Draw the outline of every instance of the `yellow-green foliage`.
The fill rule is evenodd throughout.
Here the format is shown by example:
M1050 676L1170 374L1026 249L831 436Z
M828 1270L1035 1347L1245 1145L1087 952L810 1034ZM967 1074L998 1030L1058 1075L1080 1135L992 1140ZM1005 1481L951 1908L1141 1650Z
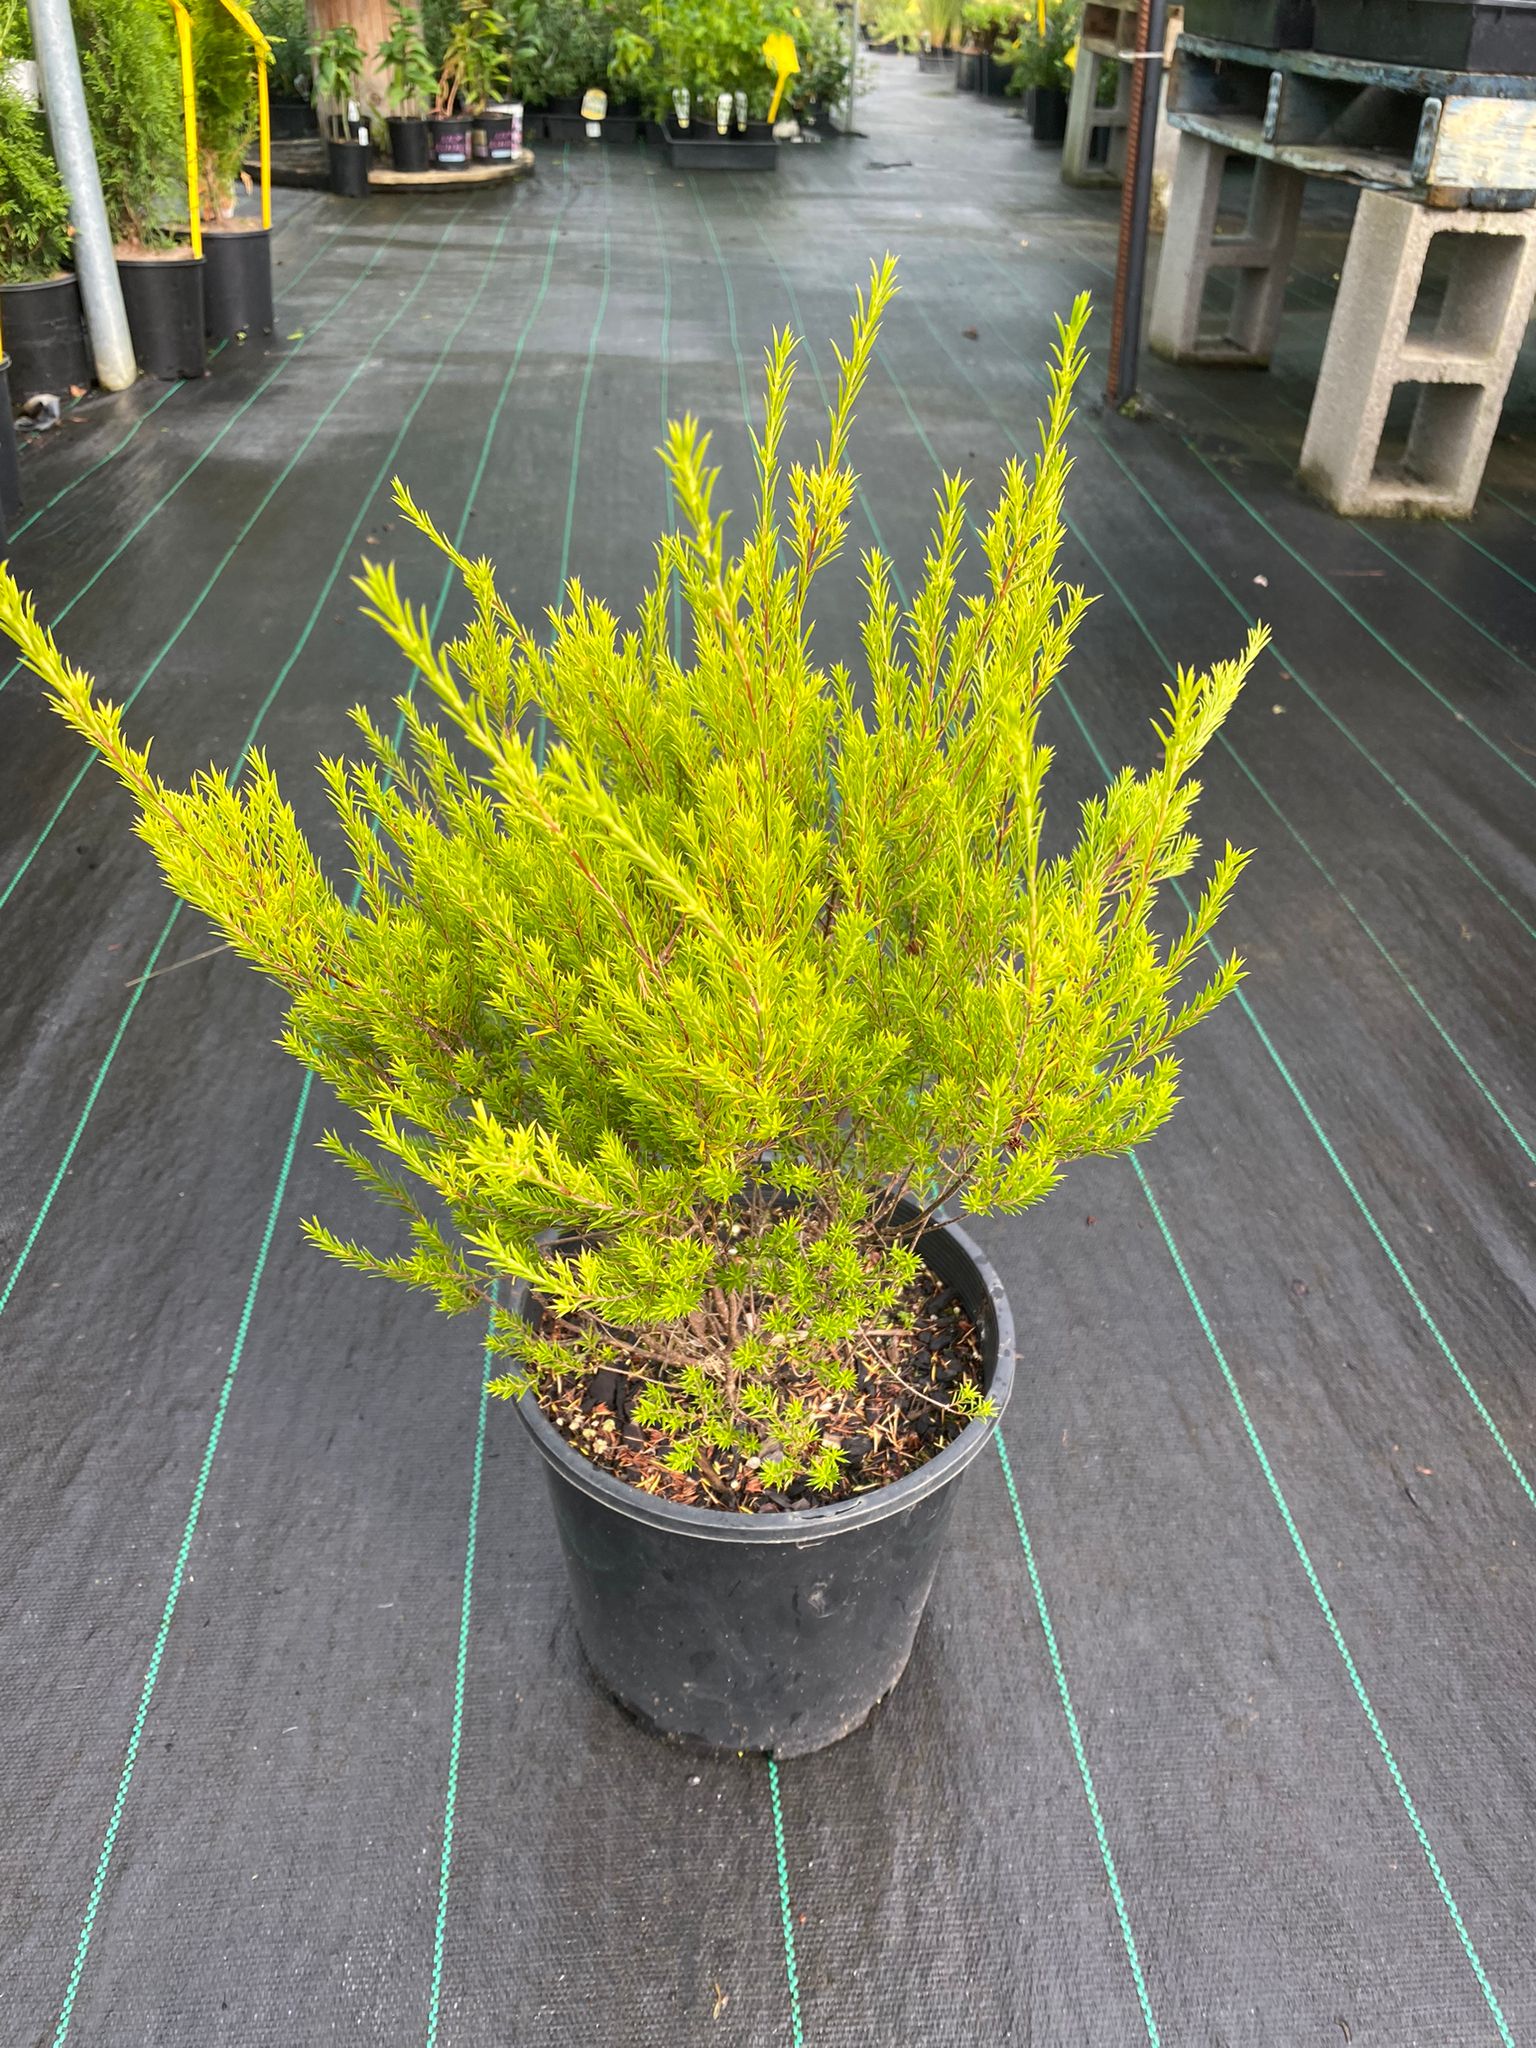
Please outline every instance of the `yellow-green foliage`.
M980 532L985 588L959 595L969 487L947 477L917 597L902 611L885 558L866 554L863 647L824 672L809 652L813 583L843 547L855 480L846 458L852 413L895 282L889 258L861 297L817 463L784 471L779 457L797 344L780 334L769 351L756 518L740 552L727 550L705 435L691 417L671 426L664 455L682 526L658 542L658 575L630 631L574 581L539 633L507 607L488 562L466 560L397 485L404 516L458 565L473 609L462 638L439 647L388 567L365 566L367 609L416 670L393 737L359 709L366 758L321 764L358 881L351 899L328 879L259 755L238 785L212 770L181 791L162 784L88 679L64 663L12 582L0 577L0 616L65 718L123 777L168 882L289 994L286 1046L361 1118L363 1139L326 1144L404 1219L406 1249L375 1255L311 1223L313 1240L351 1265L429 1289L447 1310L486 1302L497 1278L526 1279L586 1331L573 1354L499 1326L513 1392L556 1368L644 1357L647 1407L684 1467L711 1442L773 1441L776 1473L836 1474L817 1416L852 1384L840 1344L888 1315L914 1260L890 1224L898 1198L1018 1212L1050 1192L1074 1157L1122 1152L1157 1130L1177 1098L1176 1040L1235 986L1235 958L1189 992L1180 989L1244 862L1229 846L1215 861L1194 917L1169 940L1153 922L1163 885L1193 864L1194 772L1262 642L1203 676L1181 671L1157 723L1157 759L1085 804L1070 852L1041 857L1049 750L1037 737L1041 708L1087 600L1057 576L1068 427L1087 300L1060 327L1040 451L1029 470L1013 462ZM687 646L668 627L675 587L692 622ZM586 1246L563 1251L540 1240L558 1229Z

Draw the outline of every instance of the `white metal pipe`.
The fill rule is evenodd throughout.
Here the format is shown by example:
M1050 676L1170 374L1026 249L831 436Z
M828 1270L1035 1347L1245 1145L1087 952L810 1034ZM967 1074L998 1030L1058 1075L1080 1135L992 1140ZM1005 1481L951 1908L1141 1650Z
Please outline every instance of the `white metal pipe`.
M98 381L107 390L125 389L136 381L137 370L91 134L68 0L27 0L33 45L54 152L68 197L74 233L74 256Z

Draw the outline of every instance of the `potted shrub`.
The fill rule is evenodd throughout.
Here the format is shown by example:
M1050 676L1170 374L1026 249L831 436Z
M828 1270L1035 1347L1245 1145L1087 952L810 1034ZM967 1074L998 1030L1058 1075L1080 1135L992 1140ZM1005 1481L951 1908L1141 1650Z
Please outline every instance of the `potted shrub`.
M310 57L314 99L323 112L327 133L331 189L340 196L359 199L367 196L372 151L368 128L360 115L358 100L365 58L354 27L344 22L311 46Z
M435 100L441 119L451 121L457 111L464 124L467 156L459 160L509 161L520 145L521 108L501 101L511 71L507 43L509 23L487 0L466 0L449 40ZM451 151L457 138L450 138Z
M141 369L164 380L206 374L204 263L188 245L186 155L179 83L179 58L170 9L154 0L75 0L72 9L90 125L135 354Z
M520 12L521 44L516 70L525 104L538 109L541 133L555 141L583 140L588 132L581 106L589 91L610 86L609 68L614 56L615 21L607 6L586 4L586 0L537 0ZM602 132L608 133L606 113ZM627 43L626 54L636 55Z
M225 339L252 332L271 333L274 323L270 232L257 217L236 214L237 188L250 185L241 168L258 123L255 50L220 0L190 0L197 101L200 207L205 265L205 331L210 337Z
M316 112L310 101L311 80L308 65L309 34L304 0L251 0L250 13L266 36L273 52L269 110L273 141L300 141L316 135Z
M1064 140L1072 75L1072 59L1081 19L1081 0L1043 0L1034 16L1026 16L1011 47L1013 62L1008 93L1026 96L1034 140L1056 146Z
M798 1755L847 1733L902 1674L961 1476L986 1444L1014 1382L1014 1321L996 1273L943 1207L1020 1212L1052 1189L1070 1159L1141 1144L1174 1108L1178 1037L1233 989L1240 962L1184 987L1246 857L1226 848L1188 922L1164 936L1162 885L1193 864L1194 771L1259 649L1169 687L1155 765L1084 805L1075 844L1044 855L1040 707L1088 600L1059 579L1065 444L1087 298L1060 328L1048 417L1032 472L1011 461L982 537L987 569L979 595L959 595L968 487L946 478L922 586L903 615L878 552L865 559L864 688L811 654L813 583L847 541L851 417L895 283L889 258L862 296L815 466L780 468L795 343L781 334L770 348L757 515L740 553L726 552L707 437L692 418L670 427L663 457L681 515L631 633L575 582L537 635L397 484L400 511L461 570L473 613L462 639L440 648L387 567L364 564L367 611L414 666L428 703L403 695L394 738L359 709L367 760L322 764L358 887L344 897L307 844L259 753L237 784L212 771L173 791L1 575L0 618L63 716L126 782L167 881L289 996L285 1043L361 1122L323 1143L396 1217L399 1246L368 1250L312 1220L305 1233L330 1255L485 1317L502 1363L489 1389L514 1401L548 1479L582 1642L602 1684L654 1729L716 1747ZM692 630L673 646L668 615L679 585Z
M920 34L917 55L919 70L931 73L947 73L953 63L960 30L960 0L916 0Z
M422 174L431 168L430 139L426 116L436 94L437 74L429 56L417 13L409 0L395 0L389 31L376 50L376 63L389 80L390 106L387 119L392 167L398 172Z
M0 66L0 334L9 364L9 401L0 407L0 433L8 430L12 407L43 391L62 396L89 383L91 374L78 286L70 264L71 239L68 202L53 159L41 113L7 71ZM0 46L9 54L25 48L18 31L25 18L15 0L0 5Z
M847 102L850 68L848 27L843 17L823 0L805 0L792 20L800 69L790 77L782 111L794 117L803 128L813 128L825 133L837 133L833 116Z

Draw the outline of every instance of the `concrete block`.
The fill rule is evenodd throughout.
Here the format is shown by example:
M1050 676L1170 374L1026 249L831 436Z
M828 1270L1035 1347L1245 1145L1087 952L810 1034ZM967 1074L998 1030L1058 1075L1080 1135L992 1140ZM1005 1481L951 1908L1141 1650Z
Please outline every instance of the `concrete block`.
M1299 475L1307 485L1344 515L1465 516L1472 511L1536 291L1536 213L1431 209L1403 195L1366 190L1361 193L1302 452ZM1450 270L1444 295L1433 321L1414 320L1427 258L1436 237L1450 237ZM1394 392L1402 385L1418 386L1418 397L1401 458L1383 461L1382 441Z
M1248 213L1238 232L1218 232L1217 223L1228 148L1180 131L1149 323L1149 343L1154 351L1174 361L1267 366L1278 329L1305 181L1301 172L1261 159L1254 162ZM1209 277L1217 270L1237 272L1232 305L1221 333L1208 332L1202 318Z

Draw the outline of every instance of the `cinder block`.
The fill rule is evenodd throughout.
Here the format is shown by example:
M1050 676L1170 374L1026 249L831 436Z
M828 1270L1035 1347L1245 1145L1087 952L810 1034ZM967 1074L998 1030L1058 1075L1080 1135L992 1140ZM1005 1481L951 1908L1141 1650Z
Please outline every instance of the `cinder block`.
M1304 188L1304 174L1266 160L1255 160L1248 214L1238 233L1216 232L1224 169L1232 151L1184 131L1180 134L1149 323L1149 345L1173 361L1267 366L1277 334ZM1209 275L1218 269L1238 272L1232 307L1223 332L1207 333L1201 324Z
M1131 65L1080 43L1070 91L1061 170L1062 181L1077 188L1116 185L1123 183ZM1117 83L1114 104L1104 108L1098 104L1100 82L1107 66L1113 67ZM1093 136L1104 128L1110 130L1108 159L1095 162L1090 153Z
M1366 190L1360 198L1301 456L1300 478L1342 514L1461 516L1471 513L1536 292L1536 213L1431 209L1403 195ZM1451 270L1434 326L1415 332L1413 318L1432 241L1452 237ZM1393 394L1404 383L1421 388L1402 460L1388 472L1381 464L1381 445Z

